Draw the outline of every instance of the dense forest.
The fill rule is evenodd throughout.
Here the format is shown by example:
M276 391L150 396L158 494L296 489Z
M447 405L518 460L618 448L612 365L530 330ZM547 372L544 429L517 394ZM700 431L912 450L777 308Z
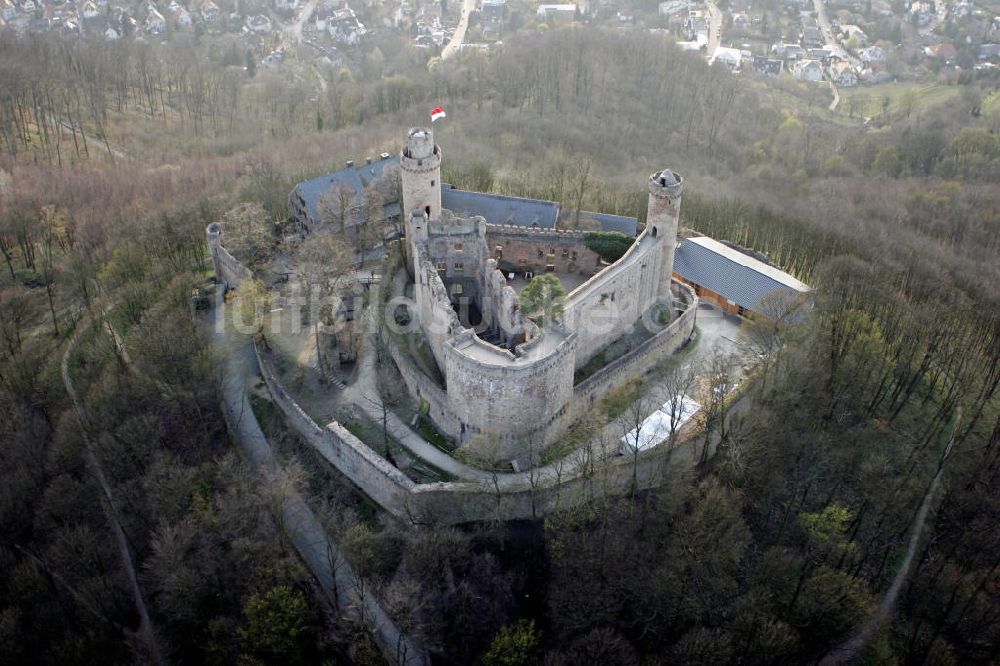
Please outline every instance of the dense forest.
M668 165L686 176L681 226L757 249L817 289L816 307L807 322L753 334L771 353L747 397L752 407L722 430L718 455L655 491L599 501L531 522L414 529L382 517L338 475L322 471L277 421L267 428L293 473L286 481L306 496L402 627L442 664L793 664L818 662L874 617L903 565L926 496L934 504L896 600L862 655L869 663L962 664L1000 661L1000 164L1000 118L995 75L962 82L957 101L942 106L880 107L867 119L831 115L802 88L731 74L656 37L580 28L506 40L502 50L438 62L380 36L356 67L310 75L244 70L242 53L197 43L162 45L0 35L0 249L4 260L0 306L0 661L7 663L382 663L369 633L326 603L285 536L275 507L285 488L261 483L236 453L220 411L218 354L190 299L210 274L203 229L240 203L258 203L280 238L291 183L366 156L398 151L405 127L424 122L428 109L444 103L449 119L436 127L449 182L468 188L557 200L563 207L644 216L647 174Z

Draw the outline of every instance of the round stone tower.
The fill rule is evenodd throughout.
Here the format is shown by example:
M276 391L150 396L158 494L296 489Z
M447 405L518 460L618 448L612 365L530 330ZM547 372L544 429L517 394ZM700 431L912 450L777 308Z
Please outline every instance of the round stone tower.
M434 144L433 131L428 128L410 128L405 145L400 158L404 220L408 218L414 210L420 210L431 220L439 220L441 213L441 189L440 176L441 154L440 149Z
M671 295L670 288L676 244L682 188L682 177L668 168L652 174L649 181L649 196L647 218L647 226L648 234L662 242L662 255L657 296L662 299L669 299Z
M222 232L222 228L221 224L217 222L213 222L206 227L207 240L212 258L215 275L221 279L221 272L219 252L220 239Z

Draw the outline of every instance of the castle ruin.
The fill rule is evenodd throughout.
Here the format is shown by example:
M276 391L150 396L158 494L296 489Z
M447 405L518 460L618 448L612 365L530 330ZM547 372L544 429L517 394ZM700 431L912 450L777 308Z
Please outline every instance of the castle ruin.
M539 451L559 437L578 414L573 407L575 373L617 340L644 326L651 336L664 329L676 312L675 296L687 291L671 280L682 190L682 176L666 169L650 175L648 216L645 228L626 252L609 266L583 244L580 232L489 225L483 217L459 217L442 207L440 174L442 155L430 128L412 128L399 158L408 270L412 279L414 310L411 325L420 330L444 380L442 391L429 391L404 372L411 395L428 404L425 411L440 431L479 455L492 460L521 460L528 445ZM549 272L570 284L562 318L540 325L524 314L511 278L529 278L536 272ZM674 351L675 345L657 351L661 355ZM590 393L590 402L601 397Z

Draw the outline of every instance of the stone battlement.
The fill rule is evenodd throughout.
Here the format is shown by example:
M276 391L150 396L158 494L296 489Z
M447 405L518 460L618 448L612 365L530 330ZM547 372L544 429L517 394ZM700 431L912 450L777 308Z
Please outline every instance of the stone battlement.
M527 236L541 238L570 238L581 239L587 231L580 230L558 229L548 229L518 226L519 225L505 225L487 224L487 233L496 234L509 234Z

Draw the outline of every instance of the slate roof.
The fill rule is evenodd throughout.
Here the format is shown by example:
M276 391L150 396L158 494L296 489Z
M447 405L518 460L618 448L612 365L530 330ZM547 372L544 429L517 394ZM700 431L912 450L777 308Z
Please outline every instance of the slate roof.
M603 213L585 211L581 211L581 215L588 216L598 222L601 226L601 231L611 231L623 233L633 237L636 235L638 222L637 218L623 216Z
M482 216L490 224L502 224L526 227L537 226L544 229L555 229L560 213L560 205L554 202L461 190L447 184L441 184L442 207L461 217ZM382 175L387 167L398 166L400 160L396 157L378 159L371 164L361 164L298 183L295 188L306 204L311 221L319 220L317 205L322 196L336 183L342 183L356 192L351 206L361 206L365 188ZM604 231L616 231L636 236L638 219L623 216L585 211L581 213L596 220ZM399 215L401 202L385 201L385 212L390 217Z
M352 205L357 206L363 203L364 191L367 186L381 176L387 166L399 164L398 158L390 157L373 161L372 164L361 164L298 183L296 189L307 205L311 219L315 221L319 219L317 204L321 197L337 182L343 183L352 189L356 194ZM392 215L391 202L386 202L386 214ZM398 201L394 207L398 210Z
M529 227L537 224L539 228L554 229L559 216L560 205L553 202L460 190L446 184L441 185L442 207L461 217L477 215L483 217L490 224L502 224Z
M783 271L751 257L707 237L696 237L683 240L676 251L673 270L684 279L704 287L748 309L754 309L766 294L785 290L803 293L810 291L809 287Z

